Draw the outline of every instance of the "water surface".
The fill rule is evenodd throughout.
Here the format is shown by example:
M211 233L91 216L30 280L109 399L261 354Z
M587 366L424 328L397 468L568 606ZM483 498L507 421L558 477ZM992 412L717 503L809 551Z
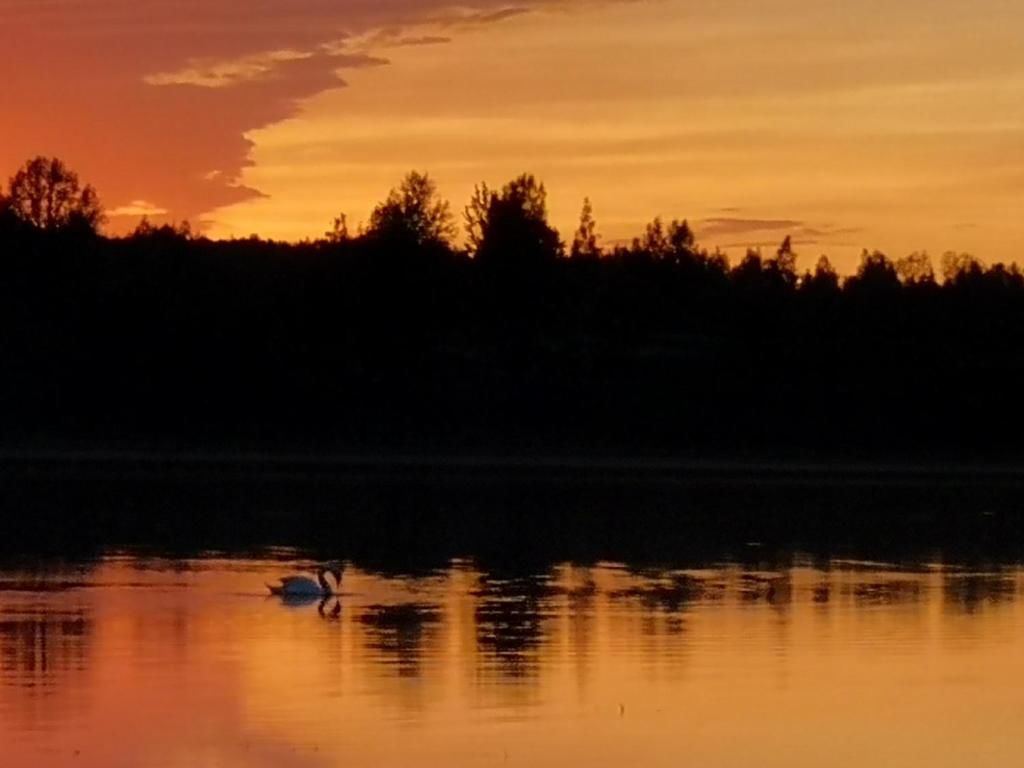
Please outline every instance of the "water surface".
M519 766L905 766L1015 765L1024 760L1024 609L1019 598L1024 576L1019 565L922 561L895 563L791 552L786 558L760 558L754 541L746 557L685 567L600 561L508 568L464 558L405 574L348 561L341 596L324 604L289 605L265 596L264 582L313 563L303 550L265 549L258 555L158 556L135 550L109 551L78 563L51 559L10 560L0 567L0 738L4 766L140 767Z

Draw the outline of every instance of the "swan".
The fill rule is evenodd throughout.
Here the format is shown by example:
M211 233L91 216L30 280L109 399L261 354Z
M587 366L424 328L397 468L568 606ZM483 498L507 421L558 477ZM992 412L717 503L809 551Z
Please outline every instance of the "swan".
M307 576L296 575L283 577L278 585L266 584L271 594L283 597L328 597L335 594L336 589L340 589L342 577L342 566L333 564L319 567L317 571L315 581ZM327 573L335 578L336 587L332 587L326 578Z

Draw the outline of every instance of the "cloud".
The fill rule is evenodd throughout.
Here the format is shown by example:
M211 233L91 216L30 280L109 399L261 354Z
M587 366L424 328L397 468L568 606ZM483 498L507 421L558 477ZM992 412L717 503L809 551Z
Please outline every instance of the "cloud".
M245 81L257 80L268 75L277 67L290 62L308 60L313 54L294 51L277 51L259 55L243 57L234 60L205 62L194 61L184 69L147 75L142 79L146 84L158 86L165 85L193 85L212 88L229 87Z
M282 51L257 56L245 57L231 61L192 62L184 69L147 76L143 79L147 85L160 86L184 85L205 88L227 88L260 81L275 80L296 84L312 80L326 87L333 85L344 86L344 82L338 75L339 70L386 65L388 60L364 54L346 54L334 51L311 53L301 53L293 51Z
M475 13L470 13L458 20L463 23L486 24L497 23L529 12L533 9L529 7L511 7L489 12L480 11Z
M145 200L135 200L125 205L122 205L113 209L108 212L108 216L113 218L122 217L162 216L170 213L167 209Z
M446 0L130 0L104 0L103 4L70 0L48 0L44 3L0 3L0 29L4 30L4 45L0 47L0 103L18 105L17 119L4 123L4 141L0 143L0 168L17 168L26 157L42 153L62 157L98 187L104 199L125 201L158 199L173 218L197 220L201 213L262 195L238 181L251 162L248 132L297 116L304 100L346 85L340 73L388 63L372 52L374 48L439 44L450 39L440 31L496 23L539 7L561 4L563 0L532 0L513 7L500 0L469 0L456 7ZM25 66L46 50L47 67ZM372 43L380 29L392 32Z
M778 246L785 237L789 236L793 245L812 245L824 242L839 244L837 238L861 233L863 229L856 227L839 227L831 224L813 225L801 220L786 219L724 217L711 217L697 222L695 227L696 235L703 241L724 248L758 248Z
M404 37L397 40L391 44L395 47L408 47L444 44L452 41L451 37L435 35L426 35L417 37Z
M796 220L784 219L762 219L727 217L717 217L702 220L697 223L697 230L703 237L710 237L731 236L751 233L782 230L792 230L804 227L804 222Z
M453 38L447 35L431 34L407 34L407 29L400 27L391 27L375 30L360 36L346 38L333 44L329 44L327 48L342 51L372 51L381 49L424 46L446 44L452 42Z

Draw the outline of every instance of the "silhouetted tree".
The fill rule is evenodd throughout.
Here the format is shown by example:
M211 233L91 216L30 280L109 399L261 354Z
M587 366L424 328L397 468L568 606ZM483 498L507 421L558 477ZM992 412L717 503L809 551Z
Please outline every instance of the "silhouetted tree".
M969 254L952 252L945 252L942 257L941 266L943 281L947 283L953 283L962 277L980 273L984 271L984 265L980 260Z
M194 235L190 222L184 220L178 224L166 223L156 227L145 215L130 235L130 239L158 239L187 241L193 239Z
M1008 291L1016 292L1024 289L1024 275L1016 263L1007 266L1001 263L996 263L989 268L985 276L990 283Z
M934 283L935 276L930 257L926 252L915 252L896 260L895 265L896 272L903 285L916 285L930 283Z
M686 220L673 220L668 226L668 240L670 248L670 257L677 262L690 259L697 255L695 235Z
M764 268L763 258L759 249L749 247L743 258L737 266L732 270L731 277L735 284L748 286L755 289L761 285Z
M573 258L597 259L601 257L601 250L598 244L598 236L596 230L596 224L593 214L593 209L589 198L585 198L581 213L579 226L575 234L570 253Z
M463 213L465 230L467 235L467 242L470 253L474 255L478 253L483 240L484 232L488 219L493 193L485 182L475 186L473 194Z
M659 216L647 225L643 237L633 241L633 251L635 255L642 255L655 261L677 264L690 264L706 260L706 256L697 249L695 236L687 221L675 219L666 225Z
M654 218L645 228L642 238L634 238L632 248L635 255L645 255L652 259L659 261L667 259L671 249L663 221L660 216Z
M82 187L77 174L72 171L59 159L40 156L30 161L11 178L9 185L9 207L19 219L39 229L52 231L76 227L95 232L103 221L103 212L95 189L89 185Z
M500 193L487 192L485 187L480 188L487 197L486 217L479 222L480 240L476 255L480 262L524 267L554 260L562 254L563 246L557 232L547 221L546 188L531 175L524 174L505 185Z
M19 221L12 211L9 200L3 193L2 187L0 187L0 256L4 255L8 238L18 229Z
M377 206L371 215L367 237L396 244L405 244L415 246L448 246L456 233L448 201L439 197L435 183L427 174L414 171L408 174L398 188L392 189L386 201Z
M776 260L785 265L791 271L795 270L796 264L796 255L794 251L791 236L787 235L779 247L776 253Z
M327 242L333 244L339 244L348 243L351 239L346 214L342 211L334 220L332 224L332 228L326 232L324 237Z
M763 265L769 279L787 288L794 288L798 282L797 267L797 256L793 249L790 235L786 237L778 249L774 258L766 260Z
M846 284L848 288L870 291L894 291L899 289L901 284L895 265L887 256L877 251L871 253L864 251L861 258L861 262L855 275L847 279Z
M707 254L706 259L706 263L709 270L713 271L725 276L730 267L728 255L717 248L713 253Z
M813 273L806 273L801 282L801 287L810 292L820 294L838 292L840 284L839 277L827 256L823 255L818 259Z
M2 186L0 186L0 232L12 223L14 216L10 200L3 192Z

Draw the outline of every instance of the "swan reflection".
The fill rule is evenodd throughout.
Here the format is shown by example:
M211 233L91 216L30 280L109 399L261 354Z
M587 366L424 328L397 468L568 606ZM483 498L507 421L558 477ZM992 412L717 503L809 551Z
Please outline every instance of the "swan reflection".
M326 619L339 619L341 614L341 604L339 598L335 595L324 596L310 595L280 595L280 602L285 608L296 609L308 608L315 605L320 616Z

